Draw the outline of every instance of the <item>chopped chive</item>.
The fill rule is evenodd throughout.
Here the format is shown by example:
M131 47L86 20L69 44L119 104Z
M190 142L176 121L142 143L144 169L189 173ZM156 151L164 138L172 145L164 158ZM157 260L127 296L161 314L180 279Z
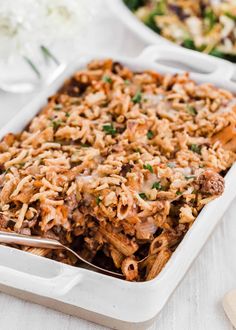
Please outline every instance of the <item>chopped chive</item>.
M176 195L181 195L182 194L179 190L178 192L177 190Z
M52 120L52 122L51 122L54 129L56 129L60 126L62 125L62 121L60 120Z
M58 111L62 109L63 108L62 104L55 104L54 109L54 110Z
M194 116L197 115L197 111L196 111L195 107L188 105L187 105L186 109L188 113Z
M152 189L154 189L161 190L162 188L161 183L160 182L156 182L152 185Z
M147 164L143 165L143 168L150 171L152 174L153 172L153 168L150 164Z
M50 58L58 65L61 63L58 60L52 53L48 48L42 45L41 44L40 48L44 56L44 57L46 61L49 57Z
M142 99L142 95L140 91L137 91L133 98L132 97L132 101L136 104L136 103L140 103Z
M124 84L127 85L131 84L130 83L130 80L126 79L125 81L124 79Z
M99 195L98 197L97 195L96 200L96 204L99 205L102 200Z
M201 154L201 147L195 144L193 144L190 146L190 150L196 153Z
M114 136L117 132L115 128L114 129L113 124L109 124L107 125L103 125L103 130L106 134Z
M65 115L66 118L70 117L70 113L68 112L66 112Z
M112 81L111 77L110 77L106 75L104 76L103 76L102 80L107 83L112 83Z
M41 74L39 70L38 70L36 66L32 61L32 60L25 56L23 56L24 59L35 73L39 79L40 77L41 79Z
M153 138L154 134L151 130L149 130L146 135L147 135L147 137L149 140Z
M145 193L139 193L139 195L141 198L145 200L146 198L147 200L147 197Z

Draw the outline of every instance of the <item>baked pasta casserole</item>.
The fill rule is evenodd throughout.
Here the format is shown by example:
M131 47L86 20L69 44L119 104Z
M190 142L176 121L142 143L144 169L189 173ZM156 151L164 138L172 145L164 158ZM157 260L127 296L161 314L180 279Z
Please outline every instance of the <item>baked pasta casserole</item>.
M80 254L86 259L104 268L123 273L126 280L134 281L150 280L157 276L167 262L203 207L222 193L224 189L224 175L234 162L236 146L235 139L236 102L234 96L229 92L209 84L198 85L189 78L188 74L162 75L154 71L134 72L117 62L108 59L92 61L84 70L76 72L49 101L41 111L20 134L7 134L0 143L0 230L9 231L57 239ZM66 251L23 247L17 248L75 266L76 262Z

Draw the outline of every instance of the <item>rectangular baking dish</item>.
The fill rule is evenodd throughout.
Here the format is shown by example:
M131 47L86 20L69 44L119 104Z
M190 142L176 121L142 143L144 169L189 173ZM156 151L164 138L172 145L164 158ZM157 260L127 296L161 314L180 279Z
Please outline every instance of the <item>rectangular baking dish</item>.
M148 27L136 17L124 3L123 0L107 0L107 4L109 7L112 13L120 20L142 40L143 40L145 44L151 44L168 45L179 48L180 47L184 49L184 50L188 50L172 42L155 32L150 28ZM235 71L234 78L235 80L236 78L236 73ZM212 58L211 54L206 56L208 56ZM236 64L232 65L236 68Z
M236 195L236 165L233 165L226 175L225 182L225 190L222 196L212 202L204 208L167 264L157 278L147 282L129 282L97 273L86 269L73 267L12 248L0 245L0 290L6 293L68 313L115 329L145 329L150 325L155 317L161 310L186 272L230 204ZM114 59L136 71L141 71L147 69L156 70L161 73L171 73L182 72L181 67L191 69L190 77L199 82L210 82L236 93L236 84L231 80L233 73L233 67L230 63L215 59L202 54L174 47L158 46L151 46L143 51L141 55L136 58L115 57ZM6 125L0 131L1 138L8 132L20 132L46 102L48 97L59 89L65 79L72 75L76 70L84 68L92 58L104 58L109 56L96 54L81 58L70 65L65 71L51 86L46 88L40 95L22 110ZM170 65L159 64L158 61L164 61Z

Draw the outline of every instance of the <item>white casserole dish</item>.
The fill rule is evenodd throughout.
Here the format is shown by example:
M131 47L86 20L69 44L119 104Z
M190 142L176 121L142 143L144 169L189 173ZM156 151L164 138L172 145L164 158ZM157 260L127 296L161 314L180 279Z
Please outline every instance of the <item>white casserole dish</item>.
M142 40L143 40L145 44L151 44L168 45L179 48L180 47L184 49L184 50L188 50L185 48L180 46L175 43L168 40L152 30L152 29L148 27L133 14L128 7L124 4L123 0L107 0L107 3L113 14L120 20L131 30ZM234 77L236 80L236 72L235 70ZM214 59L214 57L210 55L206 55L209 56ZM236 64L233 64L234 68L236 68Z
M236 165L233 165L227 174L225 180L225 190L222 196L212 202L202 210L197 219L167 264L157 278L147 282L129 282L104 275L85 269L70 266L48 259L40 257L8 247L0 246L0 290L7 293L80 317L117 329L144 329L151 324L155 316L159 313L201 249L225 211L228 207L236 194ZM150 69L163 73L174 73L182 70L178 69L187 65L194 71L189 75L198 82L211 82L236 93L236 84L232 82L233 66L228 62L210 58L206 55L173 47L150 46L136 59L118 57L114 60L119 61L134 70L138 71ZM56 92L63 83L65 79L72 75L77 69L82 69L93 58L103 58L108 56L96 55L85 57L70 65L62 75L48 88L44 91L4 127L0 131L1 139L7 132L20 132L46 102L48 96ZM178 66L178 68L156 63L156 60L167 61ZM203 73L204 69L209 73Z

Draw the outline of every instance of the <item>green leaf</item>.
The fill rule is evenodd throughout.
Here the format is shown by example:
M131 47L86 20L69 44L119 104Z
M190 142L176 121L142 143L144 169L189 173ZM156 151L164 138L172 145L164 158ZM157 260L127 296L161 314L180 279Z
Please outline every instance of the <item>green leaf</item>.
M152 174L153 172L153 168L150 164L147 164L143 165L143 168L150 171Z
M102 80L106 83L112 83L112 81L111 77L110 77L106 75L104 76L103 76Z
M158 26L156 21L155 18L157 16L161 16L165 14L166 12L166 5L165 0L161 0L161 1L156 2L156 6L154 10L150 12L149 16L146 19L144 23L150 28L157 33L160 33L161 31L160 27Z
M46 61L49 57L51 59L58 65L60 64L59 60L56 58L48 48L42 45L41 44L40 48L44 56L44 57Z
M152 189L154 189L161 190L162 188L161 183L160 182L156 182L152 185Z
M117 132L115 128L114 129L113 124L109 124L107 125L103 125L103 130L106 134L114 136Z
M160 34L161 30L156 23L155 18L157 15L161 15L162 14L158 14L154 11L155 12L151 12L144 22L145 24L146 25L155 32L159 34Z
M213 28L217 21L217 17L213 11L212 9L208 8L204 11L204 17L209 27L209 31Z
M144 1L142 0L124 0L124 2L128 8L132 11L134 11L138 9L139 7L144 5Z
M186 38L183 42L183 46L186 48L194 50L196 50L196 48L193 40L189 38Z
M176 195L181 195L182 194L179 190L178 192L177 190Z
M217 49L218 48L214 48L209 54L216 57L223 58L225 57L225 54Z
M145 193L139 193L139 195L141 198L145 200L146 198L147 200L147 197Z
M137 91L133 98L132 97L132 101L136 104L136 103L140 103L142 99L142 95L140 91Z
M159 0L156 5L156 7L155 11L156 15L164 15L166 11L166 0Z
M125 81L124 79L124 84L127 85L131 84L130 83L130 80L126 79Z
M197 111L196 111L195 107L188 105L186 107L188 113L192 115L193 116L197 115Z
M149 140L153 138L154 134L150 129L147 133L147 137Z
M199 145L193 144L190 146L190 150L196 153L201 154L201 147Z
M70 117L70 113L68 112L66 112L65 115L66 118L69 118Z
M236 22L236 15L234 15L228 12L227 12L224 14L233 20L235 20Z

